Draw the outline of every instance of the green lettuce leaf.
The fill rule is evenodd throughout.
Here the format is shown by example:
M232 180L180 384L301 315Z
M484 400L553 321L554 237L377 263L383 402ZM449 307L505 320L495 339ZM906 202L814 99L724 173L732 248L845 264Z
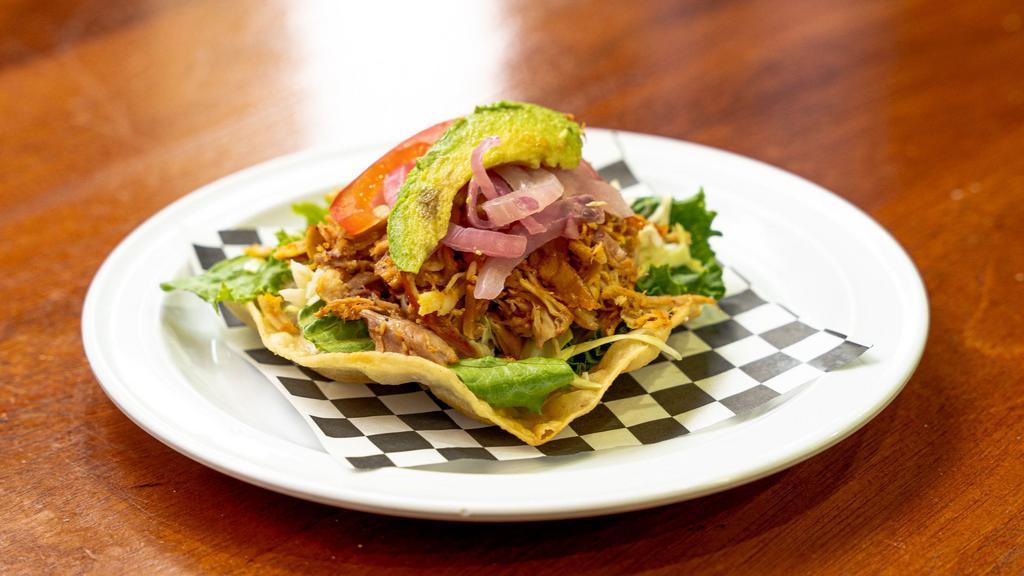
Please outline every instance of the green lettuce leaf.
M323 222L328 212L328 206L314 201L294 203L291 208L293 212L305 218L309 226L315 225Z
M216 307L218 303L224 301L241 303L253 300L259 295L265 293L277 294L292 277L287 263L273 258L262 259L245 256L240 256L218 262L202 274L163 283L159 286L165 291L183 290L192 292Z
M717 261L704 264L705 268L701 273L696 273L684 266L673 269L666 265L649 268L648 274L637 281L637 290L652 295L664 295L697 294L719 299L725 294L725 288L722 278L722 270Z
M696 195L686 200L673 200L669 216L670 225L680 224L691 236L690 255L702 263L702 272L695 272L686 266L672 267L666 265L651 267L647 274L637 281L637 290L653 295L698 294L718 299L724 295L725 290L722 278L722 269L710 244L710 238L722 235L719 231L713 229L712 224L717 212L706 210L704 192L702 188ZM633 210L646 217L650 216L660 203L660 198L646 197L634 201Z
M332 316L316 317L315 312L325 305L322 300L301 309L298 315L298 322L305 339L311 342L320 350L326 352L354 352L374 349L374 344L368 336L368 330L365 322L361 320L348 321Z
M449 366L475 395L495 407L524 407L535 413L540 413L543 403L551 393L572 383L575 377L573 370L565 361L555 358L536 357L513 361L491 357L473 359L464 359Z
M283 229L279 229L275 234L275 236L278 242L278 246L283 246L302 239L304 234L298 233L293 234L288 232Z

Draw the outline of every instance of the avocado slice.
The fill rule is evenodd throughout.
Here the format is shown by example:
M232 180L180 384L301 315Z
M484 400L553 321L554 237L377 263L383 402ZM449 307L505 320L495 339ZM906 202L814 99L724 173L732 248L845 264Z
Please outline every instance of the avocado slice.
M501 144L485 152L483 160L485 168L512 163L536 168L542 165L554 168L573 169L580 163L582 140L581 127L567 115L533 104L502 101L490 105L477 107L473 113L456 121L416 164L407 176L388 219L388 237L391 256L399 270L416 273L446 234L455 195L472 177L471 158L473 150L485 137L497 136Z

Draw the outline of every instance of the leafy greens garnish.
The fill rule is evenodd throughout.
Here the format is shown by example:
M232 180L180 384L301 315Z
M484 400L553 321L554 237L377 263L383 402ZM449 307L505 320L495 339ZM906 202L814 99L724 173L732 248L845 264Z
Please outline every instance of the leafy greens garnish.
M283 246L302 239L303 235L300 233L289 233L283 229L279 229L275 234L279 246Z
M216 307L222 301L241 303L255 299L259 295L265 293L277 294L292 277L286 262L278 260L272 257L264 259L246 256L239 256L218 262L202 274L161 283L160 288L165 291L184 290L192 292Z
M589 371L600 362L611 343L604 345L570 357L566 361L576 374L583 374Z
M303 308L298 315L298 322L304 338L312 343L320 350L326 352L354 352L374 349L374 344L369 337L366 323L361 320L348 321L329 315L317 318L314 314L325 305L321 300Z
M697 272L686 266L672 267L668 265L652 266L646 275L640 278L637 283L637 289L648 294L659 295L698 294L718 299L724 295L725 289L722 277L722 270L709 243L710 237L722 235L711 227L717 213L706 209L704 193L702 188L696 195L686 200L673 200L669 212L669 225L679 224L689 233L691 241L690 255L701 263L701 271ZM646 197L635 201L632 207L634 211L646 217L651 217L661 202L660 198Z
M522 407L539 414L543 403L551 393L572 383L575 377L573 370L564 360L553 358L537 357L514 361L492 357L465 359L449 366L475 395L495 407Z
M704 271L696 273L685 267L672 268L667 265L653 267L649 270L648 275L638 280L637 289L651 295L666 295L697 294L719 299L724 295L725 289L721 276L722 272L719 264L715 262L705 265Z
M590 349L566 358L563 356L576 374L581 375L589 371L601 361L607 351L614 342L608 342L598 347ZM598 332L592 331L573 338L563 350L578 344L598 339L600 336ZM630 331L628 327L624 323L620 323L616 329L616 334L623 334Z
M307 225L312 226L323 222L328 212L328 206L314 201L308 201L292 204L292 211L306 219Z

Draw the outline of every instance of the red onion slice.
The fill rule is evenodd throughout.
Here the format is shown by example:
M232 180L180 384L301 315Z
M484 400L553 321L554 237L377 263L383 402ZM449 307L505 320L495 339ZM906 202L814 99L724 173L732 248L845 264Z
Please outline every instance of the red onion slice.
M543 232L547 229L541 224L532 216L529 216L524 218L519 221L523 226L529 234L538 234Z
M535 173L547 172L542 169L528 170L522 167L509 164L498 166L493 169L510 187L510 191L517 190L536 184Z
M582 195L566 199L570 219L575 219L587 223L603 223L605 212L601 207L591 205L594 201L593 196L587 195Z
M483 139L474 149L471 155L471 164L472 172L471 187L473 182L477 184L484 195L488 199L492 199L497 197L498 193L493 182L488 174L483 164L483 156L486 151L500 144L500 138L492 136Z
M474 177L467 186L467 196L466 213L467 219L473 227L484 229L491 229L499 227L491 224L489 220L480 217L477 210L479 199L479 195L481 190ZM508 194L511 190L507 183L500 177L487 171L487 175L495 187L498 197Z
M564 221L563 236L569 239L577 239L580 237L579 224L574 217L570 216Z
M507 278L515 267L540 247L558 237L563 231L562 226L554 226L540 234L527 236L527 231L521 226L516 226L513 230L513 234L527 238L524 250L521 256L509 258L488 257L479 270L476 286L474 290L474 297L481 300L490 300L498 296L503 289Z
M605 181L593 178L588 175L585 169L578 167L573 170L554 170L554 174L565 187L565 196L570 197L585 194L593 197L593 200L606 203L601 207L608 213L621 218L632 216L633 212L622 196L621 192Z
M550 190L538 191L534 197L534 191L528 190L514 192L483 203L481 207L488 217L489 222L496 227L502 227L539 212L550 204L561 195L560 187L551 194Z
M604 222L605 212L623 218L634 214L617 189L601 179L589 164L582 162L575 170L526 170L520 167L507 165L493 169L500 177L495 182L507 182L512 190L481 204L491 224L498 227L512 223L511 235L527 238L521 255L516 257L488 257L479 270L474 296L481 300L491 300L501 293L512 270L537 249L558 237L578 238L582 224ZM551 190L541 190L539 195L534 188L552 176L560 186L559 194L548 201L552 194ZM519 192L534 191L528 196L538 200L539 210L532 213L533 204L525 206L516 199L526 197ZM526 214L517 220L507 220L519 214Z
M488 171L488 175L495 186L498 197L502 196L512 192L512 188L509 185L500 175L493 171Z
M515 166L505 165L494 169L513 191L483 203L481 207L488 216L489 222L495 227L502 227L537 213L553 203L563 195L563 186L554 175L544 170L535 170L527 171ZM535 222L528 227L538 230Z
M522 260L521 258L488 258L480 268L473 294L477 300L491 300L498 296L504 288L505 282L510 273Z
M466 206L466 214L468 222L474 227L484 229L493 228L490 223L480 217L477 212L477 205L480 188L473 179L471 180L467 187Z
M521 257L528 244L527 238L522 235L463 227L450 222L447 234L441 242L455 250L466 252L471 252L499 258L514 258Z
M582 173L594 179L603 180L599 173L595 170L591 164L585 160L581 160L578 169L582 171Z
M586 205L594 200L591 195L580 195L567 198L563 198L533 217L538 222L544 227L561 226L566 220L570 218L582 223L600 223L604 221L604 212L601 208Z

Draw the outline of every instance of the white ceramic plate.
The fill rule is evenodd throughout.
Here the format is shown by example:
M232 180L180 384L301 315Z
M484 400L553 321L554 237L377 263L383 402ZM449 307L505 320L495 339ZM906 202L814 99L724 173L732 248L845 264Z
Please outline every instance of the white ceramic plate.
M311 197L349 181L387 147L356 153L336 150L308 151L267 162L214 182L170 205L138 228L115 249L94 278L83 311L83 338L87 355L104 390L124 413L155 437L193 459L239 479L300 498L367 511L426 518L485 520L533 520L586 516L644 508L706 495L771 474L824 450L864 425L891 401L911 375L924 348L929 312L923 283L905 252L881 227L856 208L814 184L776 168L723 151L659 137L590 129L584 154L600 167L609 149L620 150L638 177L660 193L688 196L704 185L710 207L720 212L716 225L725 235L714 244L721 260L744 273L764 298L785 304L810 323L847 333L852 340L873 345L861 359L816 381L779 407L760 416L649 446L590 453L566 458L510 462L459 461L434 469L349 470L338 465L321 449L311 431L269 382L219 340L216 319L207 305L188 294L164 294L156 286L186 269L193 232L251 225L301 225L287 207L297 199Z

